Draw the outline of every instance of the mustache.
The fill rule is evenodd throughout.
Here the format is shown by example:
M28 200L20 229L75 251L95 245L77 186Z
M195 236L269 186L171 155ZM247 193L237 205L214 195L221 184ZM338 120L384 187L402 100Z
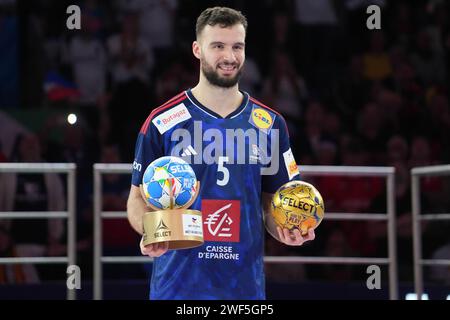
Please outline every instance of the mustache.
M240 64L236 62L232 63L226 62L221 62L223 63L219 63L218 66L222 65L227 66L229 66L238 67Z

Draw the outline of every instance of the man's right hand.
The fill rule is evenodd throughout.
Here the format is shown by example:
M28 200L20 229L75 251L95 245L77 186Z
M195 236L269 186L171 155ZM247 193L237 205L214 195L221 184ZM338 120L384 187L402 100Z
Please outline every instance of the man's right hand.
M140 247L142 255L147 255L151 257L158 257L162 255L168 251L169 243L170 242L163 242L151 244L144 246L143 241L143 237L140 242Z

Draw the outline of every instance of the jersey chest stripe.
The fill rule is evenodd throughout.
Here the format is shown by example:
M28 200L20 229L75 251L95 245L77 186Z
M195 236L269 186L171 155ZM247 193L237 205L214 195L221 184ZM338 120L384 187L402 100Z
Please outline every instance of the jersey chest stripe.
M175 100L172 100L161 106L155 109L151 112L150 117L153 118L155 114L165 110L182 101L186 99L186 98L183 93L183 96Z
M154 109L157 110L160 108L165 106L173 101L178 99L186 93L184 91L180 93L170 99L161 105Z
M255 103L259 105L268 109L277 115L280 116L281 114L277 111L271 108L257 100L251 97L250 96L250 100Z
M141 133L145 135L148 128L149 123L151 119L151 116L147 117L147 118L140 130L140 134Z

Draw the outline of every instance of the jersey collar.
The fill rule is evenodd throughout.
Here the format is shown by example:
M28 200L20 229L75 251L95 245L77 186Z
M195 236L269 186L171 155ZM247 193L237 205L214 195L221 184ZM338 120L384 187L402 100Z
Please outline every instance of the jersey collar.
M205 106L200 103L194 96L191 91L191 89L187 89L186 93L191 102L198 108L210 116L217 119L230 119L234 118L244 111L247 105L249 100L249 94L243 91L239 91L244 95L244 98L240 106L235 110L231 113L225 117L223 117Z

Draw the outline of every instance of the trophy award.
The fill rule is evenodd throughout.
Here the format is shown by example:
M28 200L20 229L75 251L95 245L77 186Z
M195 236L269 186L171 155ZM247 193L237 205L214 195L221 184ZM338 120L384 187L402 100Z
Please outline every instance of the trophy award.
M194 202L199 192L200 183L196 178L195 174L191 166L183 160L179 158L170 156L166 156L155 160L148 166L144 174L142 183L140 187L142 195L148 207L154 210L145 213L143 217L143 244L146 245L162 242L169 242L169 250L178 249L186 249L196 247L202 245L204 241L203 236L202 212L188 209Z

